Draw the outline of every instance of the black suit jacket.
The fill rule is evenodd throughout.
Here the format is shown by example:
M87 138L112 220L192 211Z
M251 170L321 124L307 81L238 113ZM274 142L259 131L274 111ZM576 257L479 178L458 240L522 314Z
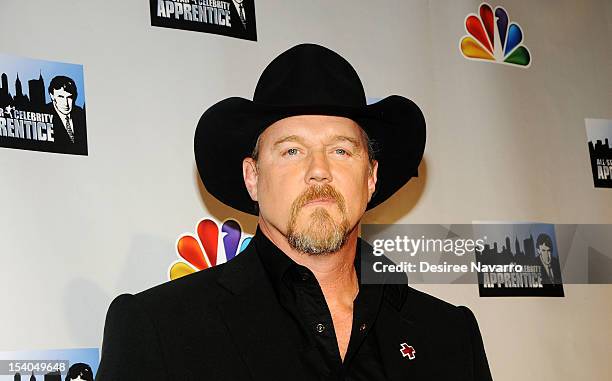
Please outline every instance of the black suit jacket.
M545 267L543 263L539 257L536 257L536 264L540 266L541 270L542 282L543 285L552 285L561 283L561 278L560 267L558 259L554 257L551 258L551 263L550 265L554 276L554 280L550 278L550 277L546 271Z
M230 6L231 32L227 34L234 37L244 38L247 35L252 37L252 41L257 39L256 28L256 20L254 0L243 0L243 6L245 10L246 24L246 29L240 20L239 14L232 0L227 0Z
M74 104L70 114L73 126L74 136L74 142L71 141L61 119L51 101L51 103L47 104L47 112L53 116L54 142L50 143L51 147L48 151L52 152L76 154L81 155L88 155L87 141L86 120L84 109Z
M239 255L229 262L161 285L135 295L121 295L112 302L107 315L100 366L96 377L96 381L149 380L306 380L318 379L300 360L313 348L301 348L291 334L294 324L279 303L255 247L252 243ZM387 286L380 312L372 333L376 335L386 374L392 381L407 380L466 380L483 381L491 379L488 365L476 319L468 308L454 306L406 286ZM416 352L413 360L402 357L400 349L403 342L414 347Z
M564 293L562 281L562 277L559 260L555 257L552 257L551 261L551 265L554 277L554 280L550 278L546 271L543 263L539 257L535 257L535 264L539 266L541 271L542 281L542 285L543 295L554 296L564 296Z

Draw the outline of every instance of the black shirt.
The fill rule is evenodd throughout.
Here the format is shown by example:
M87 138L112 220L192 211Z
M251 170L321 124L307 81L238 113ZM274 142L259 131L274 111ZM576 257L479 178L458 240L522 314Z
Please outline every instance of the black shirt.
M322 380L386 380L375 334L375 324L383 298L384 286L377 284L361 284L360 265L360 245L358 245L354 264L359 281L359 292L354 302L352 328L348 349L343 363L340 355L331 315L321 289L314 275L309 269L294 262L269 240L258 228L253 240L281 305L292 318L306 348L302 360Z

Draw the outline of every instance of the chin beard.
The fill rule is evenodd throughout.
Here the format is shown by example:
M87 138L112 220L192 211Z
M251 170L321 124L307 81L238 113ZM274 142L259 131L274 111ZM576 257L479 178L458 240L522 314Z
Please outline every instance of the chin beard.
M299 231L296 230L296 221L292 220L288 227L287 234L288 243L294 249L300 252L311 255L324 255L336 252L343 246L347 239L349 234L349 230L348 221L344 215L341 222L339 224L335 222L330 214L324 208L320 207L315 209L309 217L306 228Z
M349 230L349 225L344 197L329 184L311 186L307 190L296 199L292 205L289 221L287 227L287 239L290 246L294 249L305 254L316 255L323 255L337 252L344 244L348 238ZM337 223L327 210L323 207L316 207L307 218L305 222L304 228L298 229L297 224L298 214L304 211L303 207L309 202L320 198L331 199L335 201L336 205L339 210L341 219L340 223Z

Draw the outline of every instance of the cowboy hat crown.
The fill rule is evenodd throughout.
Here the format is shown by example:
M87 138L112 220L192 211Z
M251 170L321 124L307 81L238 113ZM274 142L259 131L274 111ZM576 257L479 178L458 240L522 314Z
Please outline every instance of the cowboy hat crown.
M266 128L278 120L297 115L325 115L346 117L355 121L366 133L377 149L375 159L379 162L376 190L366 209L371 209L387 199L418 173L417 169L422 157L425 145L425 122L422 112L415 103L404 97L394 95L367 106L364 89L358 74L349 62L331 50L316 44L302 44L291 48L278 56L265 68L257 84L253 100L236 97L228 98L217 103L204 112L197 125L194 142L195 157L200 176L207 191L224 204L250 214L257 214L256 208L247 191L242 176L242 160L251 155L258 137Z

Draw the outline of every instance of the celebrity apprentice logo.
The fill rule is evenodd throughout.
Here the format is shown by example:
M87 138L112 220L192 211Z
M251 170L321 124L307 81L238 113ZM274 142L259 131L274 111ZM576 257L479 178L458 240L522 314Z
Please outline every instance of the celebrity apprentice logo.
M181 277L219 264L219 242L222 241L225 257L225 261L229 261L246 248L252 237L247 237L243 238L241 243L242 231L241 226L236 220L230 219L226 220L219 229L219 224L212 220L208 219L203 219L196 225L196 235L185 233L179 237L176 244L177 254L180 259L174 262L169 269L169 278L173 280ZM221 235L218 233L221 229Z
M210 33L255 41L257 41L255 9L254 0L149 0L150 6L151 25L161 27Z
M460 40L460 50L465 58L489 62L502 63L526 68L530 66L531 56L527 47L521 44L523 40L523 31L517 22L509 22L508 12L501 6L496 7L494 11L488 3L482 3L479 8L479 15L469 14L465 20L465 29L468 34Z
M85 97L83 82L83 69L82 65L40 60L22 57L0 54L0 147L16 149L86 156L88 154Z
M44 113L25 111L20 110L11 105L7 105L4 109L0 109L0 136L21 139L40 141L54 141L53 132L53 115Z
M171 18L216 25L231 27L230 3L225 1L211 0L177 0L171 1L157 0L157 16L164 18Z

